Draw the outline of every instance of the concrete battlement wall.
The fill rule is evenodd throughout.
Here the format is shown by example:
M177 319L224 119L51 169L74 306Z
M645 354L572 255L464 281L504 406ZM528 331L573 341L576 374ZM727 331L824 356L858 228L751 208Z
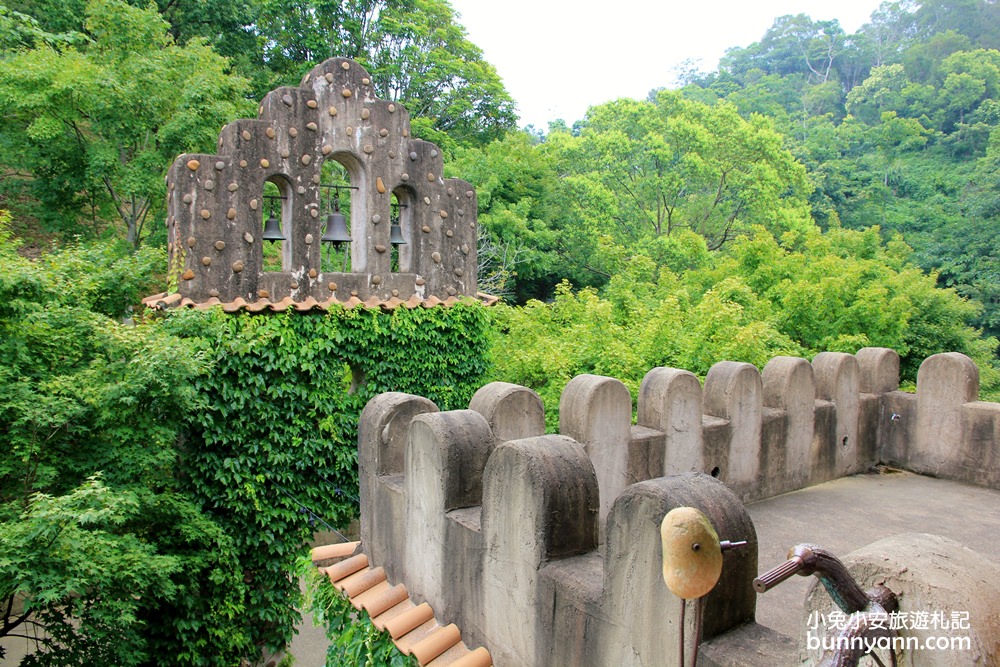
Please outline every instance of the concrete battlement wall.
M473 397L468 410L441 412L428 399L394 392L378 396L364 409L358 434L363 545L371 561L385 567L391 580L405 583L413 597L446 612L471 640L489 646L497 665L664 665L675 658L681 620L680 603L663 585L658 525L672 507L693 505L707 514L723 539L749 541L747 548L726 552L722 580L706 600L705 639L753 620L755 600L750 584L757 571L757 536L742 503L862 471L881 461L927 473L996 486L1000 405L978 402L978 372L972 361L960 354L936 354L921 365L916 396L898 391L899 357L891 350L871 347L856 354L822 353L813 360L776 357L760 372L750 364L722 362L711 368L703 386L693 374L676 369L654 368L642 381L634 425L629 391L616 379L585 375L571 380L560 399L560 435L545 435L541 400L532 390L504 383L486 385Z

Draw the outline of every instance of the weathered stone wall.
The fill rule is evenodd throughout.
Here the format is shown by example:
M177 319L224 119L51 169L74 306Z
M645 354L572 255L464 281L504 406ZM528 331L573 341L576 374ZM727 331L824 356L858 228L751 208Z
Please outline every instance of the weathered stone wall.
M370 76L357 62L335 57L313 68L298 87L283 87L270 92L260 104L258 119L238 119L221 129L217 155L191 154L179 156L168 172L168 225L171 279L182 296L200 303L216 298L224 302L291 299L296 302L376 298L380 300L476 295L476 196L467 181L442 178L443 160L435 145L410 136L409 114L400 104L375 98ZM329 190L321 187L322 166L325 160L337 160L348 172L352 187L349 225L351 272L322 272L320 240L324 230ZM262 221L270 215L270 203L263 198L265 182L273 182L283 198L275 212L287 240L282 242L283 270L270 272L263 271ZM401 205L399 217L405 245L399 246L396 266L392 265L390 235L391 201L394 194Z
M391 580L406 583L412 596L444 611L473 642L488 645L497 665L675 665L681 602L667 591L661 576L660 520L675 506L696 506L709 517L722 539L749 541L747 548L726 552L721 583L706 597L705 639L731 631L753 621L755 601L750 582L757 573L756 532L742 504L844 476L883 462L922 472L999 488L1000 405L978 401L978 374L972 362L960 354L938 354L923 362L915 395L898 391L899 357L891 349L867 348L854 355L824 352L814 360L776 357L760 372L749 363L721 362L710 370L703 385L689 372L657 367L641 383L634 425L629 391L616 379L585 375L570 381L561 397L560 435L545 435L542 402L532 390L501 382L484 386L467 409L442 413L426 398L386 393L370 401L362 416L359 436L362 507L362 543L371 560L386 568Z

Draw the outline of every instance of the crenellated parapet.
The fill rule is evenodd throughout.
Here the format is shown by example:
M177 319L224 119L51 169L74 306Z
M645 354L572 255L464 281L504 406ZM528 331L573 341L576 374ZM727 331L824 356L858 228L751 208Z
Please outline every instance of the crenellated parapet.
M677 369L653 368L642 382L635 413L625 386L611 378L583 375L568 383L560 404L560 434L545 434L542 402L532 390L505 383L489 384L476 393L467 410L441 412L427 399L393 392L371 399L361 418L359 444L363 546L371 561L385 568L391 581L405 583L411 595L447 615L471 641L488 646L497 665L670 665L676 654L681 620L680 603L663 585L658 524L673 507L695 506L709 518L722 539L748 541L747 547L726 552L721 583L706 597L704 638L717 636L754 620L755 600L750 582L757 573L757 535L743 503L859 472L879 463L999 487L1000 405L979 402L976 366L963 355L937 354L923 362L915 395L898 391L899 357L892 350L871 347L856 354L824 353L812 361L777 356L759 372L753 365L723 361L711 369L703 385L694 375Z

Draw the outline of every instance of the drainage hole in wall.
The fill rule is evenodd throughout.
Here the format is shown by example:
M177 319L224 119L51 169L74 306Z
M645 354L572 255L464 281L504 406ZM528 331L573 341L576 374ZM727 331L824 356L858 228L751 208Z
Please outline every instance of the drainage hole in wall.
M721 471L719 467L715 466L716 467L713 467L710 473L712 477L717 478L719 477Z

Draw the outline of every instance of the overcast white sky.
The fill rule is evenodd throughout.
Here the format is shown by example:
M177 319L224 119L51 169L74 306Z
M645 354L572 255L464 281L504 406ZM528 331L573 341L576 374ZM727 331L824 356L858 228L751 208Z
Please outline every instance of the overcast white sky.
M486 59L496 67L512 97L518 102L522 125L532 124L546 130L549 121L561 118L571 124L582 117L589 106L624 97L644 99L650 89L672 85L674 68L686 59L700 60L701 71L713 71L727 48L757 42L779 15L805 13L815 20L837 19L848 34L855 32L878 7L882 0L664 0L459 0L450 0L473 42L483 50Z

